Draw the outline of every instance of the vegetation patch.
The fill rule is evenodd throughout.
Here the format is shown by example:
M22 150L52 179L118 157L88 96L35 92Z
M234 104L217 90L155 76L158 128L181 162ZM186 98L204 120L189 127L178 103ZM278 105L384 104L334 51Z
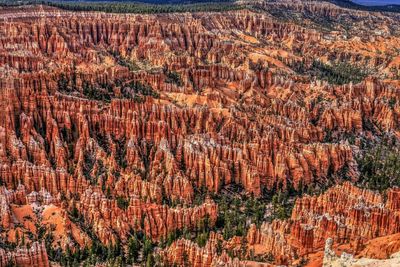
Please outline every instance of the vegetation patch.
M177 85L178 86L182 86L183 84L183 82L181 78L180 74L174 71L166 71L165 73L166 77L165 82L168 83L172 83Z
M321 80L326 81L331 84L340 85L347 84L351 82L354 84L360 83L362 81L367 77L368 73L367 71L359 67L346 62L335 63L329 64L324 63L318 60L314 60L311 66L307 66L302 62L295 62L290 65L293 71L294 71L301 75L307 75L312 78Z
M233 1L228 1L219 3L210 2L185 4L181 3L177 4L151 4L136 2L126 2L122 1L118 2L83 2L73 1L69 2L59 1L46 2L47 5L67 10L78 11L98 11L110 13L135 13L140 14L163 13L173 13L196 12L219 12L243 9L243 6L237 4Z
M384 137L380 142L364 142L362 145L360 154L356 158L360 174L360 182L364 187L375 190L383 191L395 186L400 186L400 141L394 137Z

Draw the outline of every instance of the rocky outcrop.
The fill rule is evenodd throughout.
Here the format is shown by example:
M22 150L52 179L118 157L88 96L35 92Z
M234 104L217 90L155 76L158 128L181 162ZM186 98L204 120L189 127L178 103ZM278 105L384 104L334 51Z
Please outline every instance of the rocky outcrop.
M0 188L0 203L1 201L0 219L3 229L10 229L13 224L15 219L12 219L16 216L13 214L11 205L15 205L20 206L36 204L37 205L48 205L55 202L50 194L44 189L38 193L34 191L29 194L26 194L25 187L20 184L15 191L13 190L9 190L2 186Z
M212 266L243 266L246 264L244 262L240 262L237 257L233 259L228 256L225 251L219 253L218 255L217 248L217 243L219 238L222 238L216 234L211 231L210 237L207 243L204 247L200 247L195 243L189 240L184 239L180 239L176 241L170 246L166 250L160 251L160 255L164 261L167 265L171 265L176 264L180 266L186 266L186 265L199 267Z
M30 248L22 247L24 248L18 248L12 252L7 252L3 249L0 249L0 265L5 266L14 265L23 267L34 266L41 266L46 267L50 266L46 250L44 243L34 242Z
M392 234L399 232L400 215L395 209L385 208L385 202L381 199L381 195L367 190L361 190L347 183L342 186L330 191L318 197L310 198L305 197L297 201L292 216L292 220L298 220L307 225L314 225L316 221L322 228L320 233L313 231L318 240L323 240L327 237L335 234L335 242L341 242L348 240L352 240L359 238L369 239ZM316 217L322 216L319 220L315 221ZM335 220L335 224L330 224Z
M400 263L400 257L399 253L394 253L396 254L391 255L390 259L382 260L376 259L364 258L356 259L352 254L348 254L343 252L339 258L332 249L332 243L333 243L332 239L327 239L325 247L323 263L323 267L348 267L355 266L359 267L366 266L379 266L386 267L395 266Z
M39 192L33 191L27 195L23 185L19 185L17 190L9 190L4 187L0 187L0 200L2 204L0 218L2 229L0 236L4 243L15 243L17 247L23 247L18 251L5 251L6 258L10 263L21 262L22 265L36 264L36 251L42 248L36 242L40 235L49 237L47 241L52 240L50 244L60 246L64 249L68 247L72 247L76 244L83 246L91 244L91 240L79 224L72 222L70 216L61 202L60 196L54 197L49 193L43 189ZM42 258L47 260L47 255L42 251L38 251L42 254ZM17 258L21 255L23 255L20 260ZM30 249L25 249L30 246ZM14 258L13 253L16 253Z
M229 250L234 256L235 251L243 250L242 244L246 244L247 250L244 255L269 255L275 264L291 265L296 263L300 259L307 259L312 262L316 260L316 255L325 249L324 266L336 266L336 262L343 262L344 266L355 266L359 263L368 264L376 262L371 258L380 258L385 259L385 254L390 255L398 250L399 220L399 212L395 209L387 208L391 204L390 196L385 202L381 194L371 191L359 188L347 182L342 185L338 185L318 196L305 196L298 198L292 211L292 217L287 220L274 220L270 223L265 221L258 229L254 224L250 226L244 243L239 236L225 242L219 234L211 234L206 247L199 248L188 240L179 240L160 254L170 262L180 264L192 254L202 256L190 256L200 260L193 260L189 262L198 262L200 266L215 266L215 262L210 259L219 259L225 250ZM340 260L332 249L332 242L336 243L335 250L341 246L346 248L347 254L343 253ZM396 189L389 189L386 195L395 195ZM217 247L218 242L219 254L211 249ZM356 255L365 258L356 261ZM393 264L394 260L387 260L388 264ZM347 252L353 253L355 257ZM369 256L370 260L365 259Z
M130 230L141 230L150 238L157 240L161 238L166 238L167 234L171 233L176 230L185 228L189 230L196 229L200 221L207 219L210 226L214 225L217 218L217 205L211 200L207 198L201 206L189 207L181 207L171 208L166 205L161 205L146 203L134 198L130 199L128 205L122 208L117 205L117 201L108 199L100 193L90 190L86 190L82 197L80 202L75 204L77 209L82 215L85 222L93 226L93 229L102 242L106 244L120 239L124 240Z
M260 244L266 249L265 253L270 253L275 256L277 261L286 264L294 259L296 255L300 257L323 249L325 242L328 238L338 244L348 244L355 255L360 252L360 244L364 244L368 241L378 237L392 235L400 232L400 215L397 209L393 209L392 201L398 190L393 188L386 193L390 196L385 202L380 194L367 190L358 188L347 182L342 185L338 185L318 196L305 196L297 199L292 212L291 219L284 221L275 220L271 223L265 223L258 229L253 225L246 236L250 245Z

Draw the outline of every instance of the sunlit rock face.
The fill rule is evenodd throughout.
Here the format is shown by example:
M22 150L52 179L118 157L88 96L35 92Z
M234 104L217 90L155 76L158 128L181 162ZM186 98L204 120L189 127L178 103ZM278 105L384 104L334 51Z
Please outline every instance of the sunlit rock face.
M1 266L11 261L24 266L35 264L49 266L45 245L26 235L37 230L35 224L50 226L49 220L58 220L52 245L64 247L79 243L82 247L91 245L91 238L85 230L88 226L102 244L126 244L132 231L140 231L156 243L178 230L194 231L200 222L206 219L212 227L216 225L219 205L211 198L227 186L239 186L249 195L260 197L279 191L301 192L307 188L338 185L319 196L302 196L296 200L290 219L263 223L260 227L247 225L246 242L273 256L273 263L291 264L299 257L323 250L326 238L333 237L336 244L363 244L369 240L400 232L399 214L400 202L398 189L390 189L383 195L355 187L344 179L355 183L359 178L355 159L365 138L373 140L386 133L400 138L400 63L399 14L373 13L343 9L327 3L291 1L258 2L258 9L221 12L147 15L71 12L43 6L10 7L0 11L0 83L0 176L1 186L0 235L6 240L15 241L15 231L25 235L26 245L12 251L0 250ZM203 248L188 240L180 239L158 253L166 262L183 264L183 250L195 266L227 265L240 266L244 261L224 252L215 254L213 247L219 238L217 232ZM357 81L329 81L310 70L316 61L333 65L340 62L365 68L369 71ZM274 12L278 10L300 15L301 21L289 20ZM228 250L237 242L224 240L223 246ZM32 215L32 223L23 220L26 212ZM78 213L81 225L70 216ZM317 19L321 17L330 23L321 25ZM208 192L207 196L199 199L199 192ZM312 19L303 18L308 13Z
M360 189L346 182L342 185L335 186L319 196L304 196L296 200L290 219L285 221L276 220L271 223L265 223L258 229L253 225L248 232L247 239L249 243L254 246L261 245L278 260L283 263L293 262L297 258L314 252L323 250L325 243L328 238L337 245L348 245L353 254L373 253L364 249L366 243L369 247L381 237L394 235L400 233L400 216L399 209L393 208L392 197L385 202L380 194L367 190ZM392 196L399 193L399 189L386 191L387 195ZM395 201L400 201L397 197ZM399 244L396 244L397 250Z

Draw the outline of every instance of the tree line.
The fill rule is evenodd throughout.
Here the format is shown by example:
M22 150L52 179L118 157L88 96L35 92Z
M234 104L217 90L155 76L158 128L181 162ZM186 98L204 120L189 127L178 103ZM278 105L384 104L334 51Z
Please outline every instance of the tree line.
M43 2L44 4L66 10L77 11L97 11L111 13L133 13L142 14L165 13L173 13L196 12L218 12L242 9L244 7L233 2L229 1L218 3L214 2L185 4L152 4L136 2L71 2L51 1L49 2Z

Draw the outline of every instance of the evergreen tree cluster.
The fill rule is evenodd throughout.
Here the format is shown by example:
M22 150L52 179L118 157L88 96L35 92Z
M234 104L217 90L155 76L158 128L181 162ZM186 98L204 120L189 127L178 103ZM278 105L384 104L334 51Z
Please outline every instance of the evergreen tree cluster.
M153 89L150 85L144 84L139 81L132 81L127 84L127 86L126 84L122 90L122 94L123 98L130 99L134 99L135 101L135 97L146 96L151 96L154 98L159 98L159 93Z
M120 209L125 210L128 208L129 204L129 200L121 196L118 196L117 199L117 205Z
M248 227L253 223L260 226L264 218L266 207L265 203L263 200L252 197L242 196L240 197L227 194L223 194L222 197L216 197L215 200L218 204L218 216L215 229L221 231L225 241L235 236L246 236Z
M113 91L112 86L105 85L104 87L97 87L85 81L84 83L83 81L83 93L86 97L90 99L99 101L110 102L113 95Z
M360 174L360 181L362 185L370 189L375 190L383 191L391 187L400 186L400 141L394 137L386 137L381 138L383 139L377 143L368 141L364 143L360 154L356 157Z
M166 78L165 81L167 83L172 83L177 85L178 86L182 86L183 84L183 82L181 78L180 74L174 71L165 71Z
M94 84L87 81L82 81L82 95L89 99L109 103L113 98L118 97L114 91L114 87L121 86L121 93L119 98L125 99L129 99L134 101L140 103L144 102L146 96L150 96L154 98L159 98L159 93L150 86L139 81L132 81L124 85L122 81L117 80L115 84L107 83L100 83ZM74 73L72 74L72 78L67 77L64 73L59 76L57 80L58 91L69 94L74 93L76 94L79 90L76 86L76 74ZM103 140L97 139L103 141Z
M289 197L287 193L278 192L278 193L273 195L272 200L272 219L277 219L284 220L290 218L292 209L293 207L288 201Z
M50 1L44 2L48 5L67 10L76 11L98 11L110 13L134 13L141 14L164 13L202 12L219 12L242 9L243 7L237 4L233 1L228 1L219 3L215 2L201 3L195 3L163 4L152 4L136 2L122 1L105 2L87 1L70 1L66 2L62 1Z
M347 84L351 82L354 84L360 83L362 81L368 76L367 71L357 66L344 62L329 64L324 63L318 60L314 60L310 67L302 61L296 61L289 64L293 71L301 75L307 75L314 78L321 80L326 81L330 84L339 85Z
M318 79L327 81L331 84L341 85L350 83L351 82L355 84L359 83L365 79L367 75L365 71L358 67L344 62L330 65L323 63L320 61L314 61L312 67L312 71Z

